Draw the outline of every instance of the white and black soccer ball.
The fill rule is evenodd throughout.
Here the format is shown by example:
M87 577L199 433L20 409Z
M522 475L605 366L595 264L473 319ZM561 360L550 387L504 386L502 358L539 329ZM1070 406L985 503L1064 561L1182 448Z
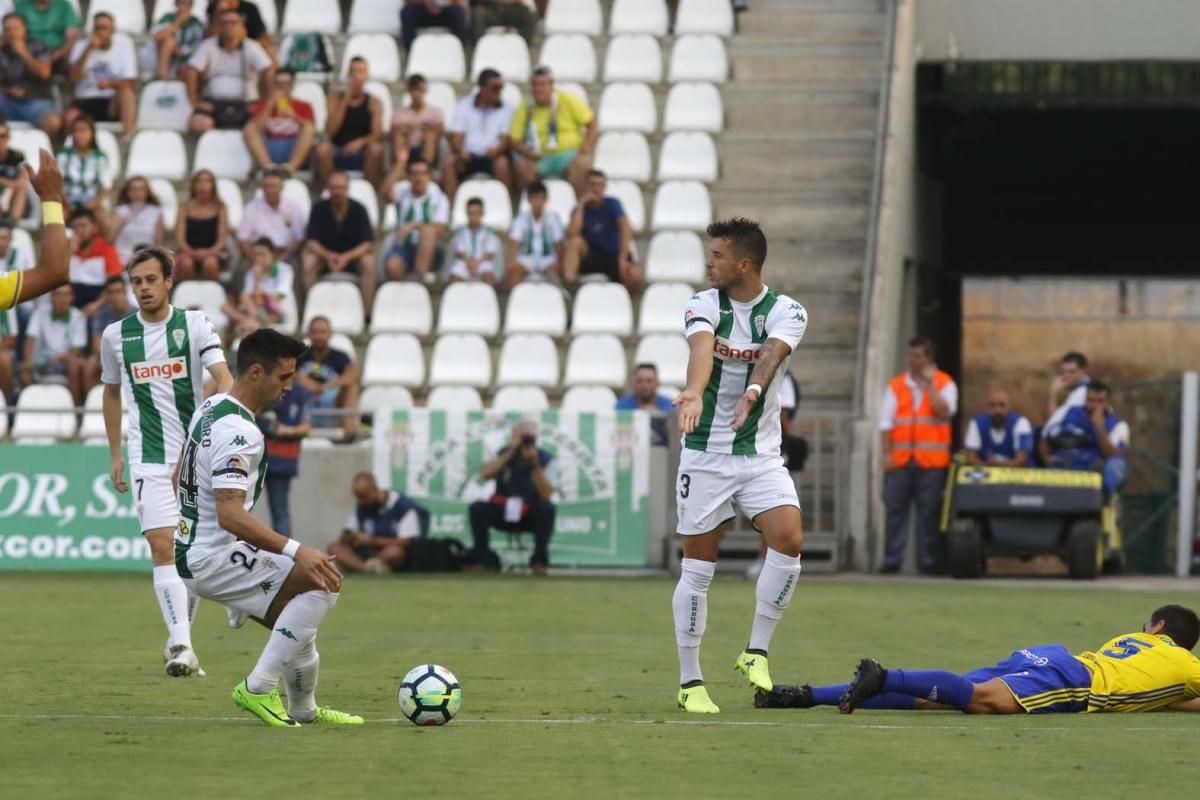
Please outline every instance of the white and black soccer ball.
M404 676L399 687L398 700L403 715L418 726L445 725L456 716L461 706L462 692L458 679L445 667L432 664L423 664L412 669Z

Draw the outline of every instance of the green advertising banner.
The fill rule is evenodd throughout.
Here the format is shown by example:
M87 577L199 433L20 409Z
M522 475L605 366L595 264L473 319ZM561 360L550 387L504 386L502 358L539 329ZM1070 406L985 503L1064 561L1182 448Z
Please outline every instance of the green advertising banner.
M140 534L132 494L119 495L110 483L108 448L78 445L26 445L0 444L0 570L96 570L149 571L151 564L148 545Z
M526 415L479 411L457 412L416 409L376 413L374 459L377 478L425 505L432 514L430 536L455 538L470 546L471 540L467 512L470 503L491 497L494 483L479 480L479 469L509 442L513 423L525 418L538 426L538 445L555 457L546 473L555 487L556 527L551 543L551 563L556 566L644 566L647 562L647 508L649 477L649 416L643 412L582 413L549 411ZM505 534L493 531L492 546L506 563L517 563L529 557L527 553L514 552ZM529 537L524 537L523 546L530 547Z

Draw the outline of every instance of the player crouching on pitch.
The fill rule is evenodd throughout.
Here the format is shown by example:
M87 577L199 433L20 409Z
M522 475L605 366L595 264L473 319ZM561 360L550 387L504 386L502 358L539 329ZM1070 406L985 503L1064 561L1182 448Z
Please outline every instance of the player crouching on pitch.
M181 518L176 536L176 564L190 591L254 618L271 632L254 670L233 691L234 703L274 727L298 727L301 723L362 724L362 718L316 705L315 694L320 662L315 640L320 622L337 601L342 579L330 556L271 530L250 513L263 488L267 465L264 438L254 419L258 411L277 402L290 385L305 345L272 329L261 329L242 339L237 356L237 376L230 391L212 396L193 414L175 477ZM276 686L285 675L288 701L286 710Z

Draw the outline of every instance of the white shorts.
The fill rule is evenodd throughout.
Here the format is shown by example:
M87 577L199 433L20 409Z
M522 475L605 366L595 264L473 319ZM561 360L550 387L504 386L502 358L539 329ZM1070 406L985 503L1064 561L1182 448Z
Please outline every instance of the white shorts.
M177 552L177 566L190 591L204 598L213 600L254 617L263 619L294 565L293 559L284 555L260 551L245 542L238 540L225 545L205 548L190 547L181 557Z
M495 268L492 261L485 261L480 263L474 276L471 275L465 262L460 259L456 259L453 263L449 271L450 276L465 280L479 279L488 274L495 276Z
M546 255L542 256L534 255L518 255L516 258L517 263L531 273L538 274L546 272L551 265L555 263L557 259L556 255Z
M678 522L677 531L683 535L698 535L710 532L735 516L733 502L752 520L761 513L780 506L800 507L795 485L780 455L734 455L685 449L681 451L676 493Z
M176 529L179 519L178 499L173 484L175 465L163 464L131 464L129 468L131 481L130 488L134 495L136 511L142 533L162 528Z

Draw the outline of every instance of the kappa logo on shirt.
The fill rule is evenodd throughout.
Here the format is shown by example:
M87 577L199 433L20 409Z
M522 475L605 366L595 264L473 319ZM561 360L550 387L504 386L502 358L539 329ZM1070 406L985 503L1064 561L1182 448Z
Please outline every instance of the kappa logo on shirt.
M159 382L168 382L178 379L188 379L188 366L186 357L181 356L174 358L151 361L134 362L130 366L130 372L133 383L141 385Z

